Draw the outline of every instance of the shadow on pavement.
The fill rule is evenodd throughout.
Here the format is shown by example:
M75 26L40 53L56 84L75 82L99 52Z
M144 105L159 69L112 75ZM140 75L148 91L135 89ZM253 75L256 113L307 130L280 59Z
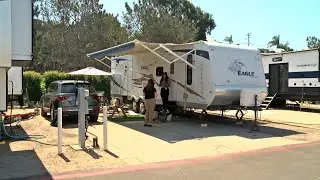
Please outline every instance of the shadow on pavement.
M63 117L63 124L62 128L65 129L79 128L78 127L78 120L77 118L73 118ZM98 121L96 122L89 122L89 126L97 125L101 125L102 123ZM50 122L50 120L51 122L50 117L45 117L46 120Z
M157 138L170 143L175 143L181 141L195 139L202 139L211 137L228 136L236 136L245 138L250 139L259 139L275 137L282 137L299 134L305 134L303 133L291 130L264 126L260 122L260 132L250 132L249 130L252 125L252 121L246 120L244 126L239 125L235 125L236 119L230 118L223 118L211 115L208 115L207 120L207 127L201 127L202 121L196 120L189 116L184 116L174 117L172 121L164 123L157 123L152 126L154 127L143 127L144 122L140 121L122 122L118 122L116 123L126 127Z
M45 179L52 179L51 176L33 149L31 150L13 151L10 147L10 143L18 141L20 140L10 139L6 136L2 135L0 139L0 179L36 179L36 177L43 176L48 177ZM20 127L12 126L13 130L20 136L27 136L26 132ZM10 132L9 128L6 125L6 130Z

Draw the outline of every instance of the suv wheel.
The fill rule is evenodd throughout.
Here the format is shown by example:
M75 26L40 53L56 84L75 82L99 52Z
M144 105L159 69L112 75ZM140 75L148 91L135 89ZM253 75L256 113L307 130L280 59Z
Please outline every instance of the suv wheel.
M42 117L46 117L47 115L48 114L44 111L43 104L42 102L41 105L41 115Z
M52 124L53 122L55 123L51 125L55 125L56 127L57 123L57 116L55 112L54 113L54 108L52 105L50 108L50 119Z

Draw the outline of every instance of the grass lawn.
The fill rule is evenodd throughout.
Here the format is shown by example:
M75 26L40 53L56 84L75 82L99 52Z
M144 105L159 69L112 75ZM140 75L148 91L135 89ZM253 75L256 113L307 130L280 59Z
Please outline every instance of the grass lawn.
M124 117L120 115L115 115L111 118L109 118L110 121L119 122L134 121L142 121L144 120L144 116L139 114L135 115L129 115L128 113L127 117ZM100 116L101 121L103 118L103 116Z

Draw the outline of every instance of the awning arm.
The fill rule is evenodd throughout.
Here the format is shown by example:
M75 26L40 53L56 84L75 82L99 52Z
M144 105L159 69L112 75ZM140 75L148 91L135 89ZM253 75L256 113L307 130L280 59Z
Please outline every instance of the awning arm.
M192 49L194 50L190 50L190 51L186 53L181 56L180 56L171 62L172 63L180 59L185 56L190 54L197 49ZM183 58L183 60L184 60L184 59Z
M105 59L109 59L110 58L106 57L102 59L93 58L95 59L95 60L108 67L111 69L111 66L110 66L102 61Z
M188 65L194 69L196 69L194 65L190 64L189 62L182 58L184 56L188 54L189 54L195 50L195 49L192 50L180 57L179 55L175 53L171 50L162 44L160 44L160 46L174 56L178 58L169 63L172 63L178 60L179 59L183 61Z
M154 51L162 47L160 47L160 46L156 48L153 50L143 44L141 44L144 48L148 50L157 56L170 64L171 64L171 62L162 56L155 52Z

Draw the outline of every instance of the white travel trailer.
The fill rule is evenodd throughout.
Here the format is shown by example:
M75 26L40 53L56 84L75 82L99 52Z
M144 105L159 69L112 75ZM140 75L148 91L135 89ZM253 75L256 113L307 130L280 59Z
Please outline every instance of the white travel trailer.
M113 97L121 98L131 100L136 111L139 112L139 107L143 105L143 94L142 89L150 78L154 79L158 85L163 72L167 72L171 82L169 101L174 107L202 109L204 110L223 109L236 109L242 106L251 107L255 106L254 95L258 97L257 104L259 105L264 100L267 95L267 91L260 52L255 48L233 45L201 41L183 44L166 44L142 42L138 40L136 40L86 55L101 62L104 58L111 60L111 71L113 74L111 93ZM162 104L161 97L157 96L157 104ZM159 93L160 89L157 84L156 88Z
M275 99L281 101L285 104L285 100L300 101L300 100L313 101L320 101L320 49L309 49L299 51L276 53L262 53L262 61L264 66L264 70L266 77L266 81L268 89L268 93L271 95L276 95Z

